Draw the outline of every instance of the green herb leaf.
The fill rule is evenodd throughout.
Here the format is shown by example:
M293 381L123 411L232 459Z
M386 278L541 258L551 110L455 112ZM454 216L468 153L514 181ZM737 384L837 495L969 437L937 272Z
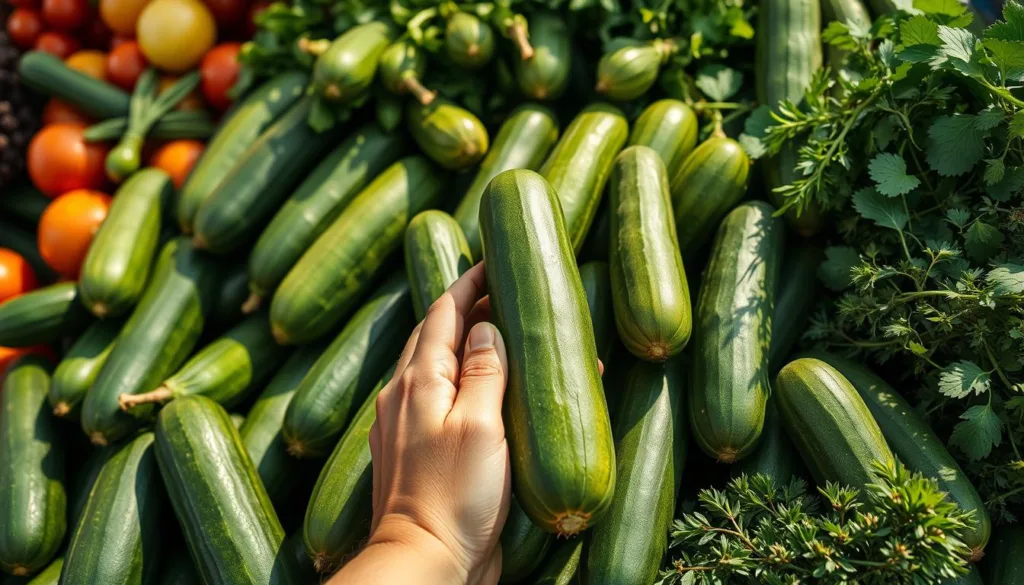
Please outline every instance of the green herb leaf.
M997 228L982 221L975 221L968 230L965 239L964 247L967 254L970 258L978 262L982 262L986 261L998 252L1005 237Z
M818 276L827 287L836 291L841 291L848 288L852 285L851 270L860 263L860 257L854 248L847 246L831 246L825 249L826 260L820 266L818 270Z
M702 68L696 77L695 84L705 95L715 101L725 102L738 92L743 82L743 77L741 73L731 68L716 64Z
M929 143L927 149L927 158L929 166L943 176L958 176L968 172L981 160L984 154L984 142L987 132L978 128L976 124L976 115L955 114L951 116L942 116L936 119L929 129Z
M1004 21L994 23L985 30L983 36L986 39L995 39L1014 42L1015 41L1024 41L1024 6L1015 1L1010 1L1005 4L1003 8L1003 17Z
M987 279L993 286L993 294L1000 296L1018 294L1024 293L1024 265L1010 263L1006 263L998 266L988 273Z
M1012 136L1017 137L1024 137L1024 110L1016 112L1010 122L1009 126L1009 130Z
M990 375L973 362L964 360L956 362L948 366L940 376L938 384L939 391L946 396L957 399L964 398L973 392L980 395L988 391L990 387Z
M856 192L853 196L853 206L861 216L874 222L880 226L899 231L903 229L908 221L908 217L901 201L883 196L873 188L865 188Z
M877 189L880 193L889 197L894 197L908 193L920 185L920 181L917 177L907 174L907 164L900 155L892 153L878 153L868 166L871 178L875 181Z
M1024 42L1018 41L1007 41L999 39L986 39L983 43L989 53L993 63L999 70L1003 77L1004 82L1009 81L1021 81L1024 77Z
M913 7L919 11L934 15L959 16L965 13L966 9L961 3L956 0L913 0Z
M1002 423L990 404L971 406L961 417L961 422L957 423L950 436L950 443L958 447L972 460L978 460L987 457L992 449L1000 444L1002 433Z
M960 208L954 208L946 211L946 218L954 225L961 229L962 229L966 226L970 219L970 214L967 210Z
M912 17L901 24L899 30L901 43L908 47L916 45L930 45L939 46L942 42L939 37L938 32L938 24L924 16L918 15Z

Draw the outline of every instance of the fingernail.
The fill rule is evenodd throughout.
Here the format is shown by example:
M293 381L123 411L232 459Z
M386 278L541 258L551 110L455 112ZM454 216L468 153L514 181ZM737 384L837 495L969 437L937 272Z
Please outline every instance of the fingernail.
M473 328L471 331L468 345L471 351L475 352L480 350L494 348L496 339L493 325L486 323L482 323L478 326Z

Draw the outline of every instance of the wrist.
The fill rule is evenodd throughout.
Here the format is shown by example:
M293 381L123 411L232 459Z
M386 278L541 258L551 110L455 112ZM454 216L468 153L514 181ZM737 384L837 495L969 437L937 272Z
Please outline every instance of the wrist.
M386 516L382 518L377 528L368 541L366 549L386 551L391 554L399 555L408 562L414 564L424 583L434 582L447 584L468 583L469 571L460 558L441 538L409 519Z

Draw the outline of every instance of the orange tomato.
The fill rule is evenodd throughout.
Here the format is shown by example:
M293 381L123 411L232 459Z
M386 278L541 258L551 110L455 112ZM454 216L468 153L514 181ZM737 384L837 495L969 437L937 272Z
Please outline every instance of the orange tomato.
M234 85L238 77L240 66L237 56L241 48L241 43L230 42L221 44L215 47L204 56L200 64L201 88L207 102L219 110L226 110L234 100L227 93Z
M156 151L150 161L150 165L162 169L170 175L176 188L181 188L194 165L201 155L205 146L200 140L185 140L169 141Z
M106 65L107 57L106 53L96 50L81 50L76 52L66 59L65 65L72 69L77 70L96 79L102 80L106 81Z
M99 4L100 16L104 22L115 34L134 39L137 22L142 11L150 0L100 0Z
M143 52L149 62L170 73L179 74L195 67L207 51L214 45L216 38L216 25L213 17L208 8L198 0L153 0L145 8L139 17L136 29L136 34Z
M54 31L48 31L39 35L36 40L34 47L37 50L49 53L56 56L61 59L65 59L78 50L79 44L77 40L66 33Z
M146 60L135 40L126 40L111 50L107 57L106 64L106 75L108 81L130 93L133 89L138 79L147 66Z
M83 136L84 124L53 124L45 127L35 135L29 145L27 156L27 164L30 177L38 189L52 198L74 189L94 189L105 185L105 160L108 149L104 143L87 143Z
M90 14L90 9L87 0L42 0L42 14L44 20L49 26L59 30L74 30L85 24Z
M180 102L175 107L176 110L201 110L205 108L205 104L199 92L199 87L190 93ZM175 76L162 76L158 85L158 94L163 92L180 79Z
M27 8L18 8L13 11L8 18L6 25L7 32L14 44L21 48L26 49L31 47L35 44L43 29L43 21L38 11Z
M85 114L76 108L56 98L52 98L45 104L42 114L42 121L43 125L60 124L75 124L85 126L92 124L91 119Z
M0 303L34 289L39 285L33 270L24 257L10 249L0 247Z
M12 363L24 356L32 354L45 356L51 363L56 362L56 357L51 347L44 345L37 346L14 348L0 346L0 376L3 376Z
M38 228L38 246L40 254L50 267L60 274L68 278L77 278L81 266L93 237L106 216L111 202L111 197L101 192L84 189L79 189L67 193L52 201L41 216Z

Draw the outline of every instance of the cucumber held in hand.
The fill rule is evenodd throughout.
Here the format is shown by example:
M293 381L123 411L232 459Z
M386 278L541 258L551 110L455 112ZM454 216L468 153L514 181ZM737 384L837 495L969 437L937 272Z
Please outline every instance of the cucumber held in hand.
M402 39L391 44L381 53L378 66L382 85L390 92L396 95L410 94L423 105L428 105L437 97L437 93L428 89L421 83L427 67L427 56L423 49L410 40Z
M645 146L633 146L625 149L616 159L610 183L611 224L609 257L615 319L619 335L630 352L644 360L654 362L665 361L681 352L690 338L692 323L689 288L678 245L665 166L657 152Z
M548 550L555 541L555 537L532 522L513 495L510 501L508 515L500 536L502 561L500 583L519 583L536 570L543 561Z
M429 307L465 272L473 265L472 256L459 224L449 214L435 210L429 210L420 213L411 221L405 232L405 263L416 319L423 320Z
M477 163L487 152L489 145L489 137L486 129L478 118L469 111L443 99L439 99L426 106L416 103L410 103L407 112L407 120L410 133L423 152L443 168L457 171L466 169Z
M593 326L598 355L601 360L607 364L615 344L617 335L615 324L611 281L608 262L592 261L579 266L580 277L585 292Z
M597 83L594 90L614 101L629 101L638 98L649 91L657 80L662 66L678 49L675 43L669 40L657 39L646 43L623 47L602 56L597 67Z
M511 170L498 175L489 185L481 203L480 218L488 286L495 321L507 347L509 375L505 404L505 422L511 457L516 498L532 520L546 531L567 536L577 534L598 522L610 504L615 490L615 456L609 416L601 380L591 318L558 197L547 180L530 170Z
M23 347L54 342L63 337L74 335L83 330L92 321L92 317L84 307L77 284L73 282L62 282L31 291L0 303L0 347Z
M533 56L527 59L517 59L514 63L515 77L521 93L528 99L543 100L556 100L562 95L568 83L572 52L570 44L572 37L563 19L554 12L543 11L531 14L529 26L529 40L533 48Z
M456 65L471 70L480 68L487 64L493 56L495 47L494 32L488 24L475 15L460 11L453 14L447 21L444 36L444 43L446 54Z
M79 406L98 376L109 355L124 324L122 320L99 320L94 323L72 344L58 365L53 375L49 393L49 401L55 416L62 417L77 416Z
M318 56L313 68L312 85L317 95L330 102L348 104L363 96L374 80L377 71L380 55L394 39L394 30L384 22L375 21L368 23L354 26L334 40L326 50Z
M697 145L698 131L698 121L693 109L681 101L672 99L661 99L646 107L634 123L628 141L629 145L640 145L650 147L660 155L671 178L674 173Z

